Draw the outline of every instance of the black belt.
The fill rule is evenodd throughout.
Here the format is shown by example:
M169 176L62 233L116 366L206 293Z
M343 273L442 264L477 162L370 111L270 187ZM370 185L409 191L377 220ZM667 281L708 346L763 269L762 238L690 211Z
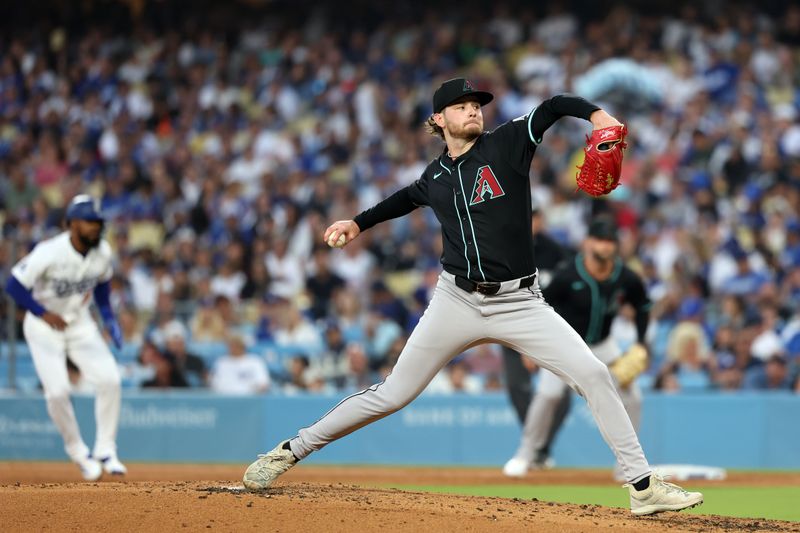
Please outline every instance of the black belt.
M500 290L501 282L479 282L473 281L461 276L455 274L455 283L458 287L467 292L477 292L486 295L494 295ZM533 275L520 279L518 288L521 289L529 287L533 285L536 277L534 273Z

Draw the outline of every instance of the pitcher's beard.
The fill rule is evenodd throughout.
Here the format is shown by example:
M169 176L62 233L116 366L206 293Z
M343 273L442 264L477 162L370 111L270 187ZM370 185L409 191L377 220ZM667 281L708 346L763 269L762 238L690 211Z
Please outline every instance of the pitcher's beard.
M463 140L467 142L470 142L478 138L482 132L481 132L479 127L472 128L462 127L459 131L454 131L450 130L450 135L454 138Z

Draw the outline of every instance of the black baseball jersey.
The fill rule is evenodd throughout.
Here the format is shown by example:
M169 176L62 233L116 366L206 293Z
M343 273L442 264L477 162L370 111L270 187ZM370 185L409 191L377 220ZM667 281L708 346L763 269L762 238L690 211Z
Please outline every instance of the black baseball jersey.
M443 243L442 265L446 271L477 281L504 281L528 276L536 270L531 229L531 203L529 168L536 149L545 131L561 116L573 116L587 120L598 107L579 97L571 95L559 95L545 101L529 114L507 122L490 132L484 132L467 152L455 159L449 158L446 148L441 156L431 162L417 181L356 216L354 220L362 231L380 222L404 215L421 206L430 206L441 224Z
M613 271L609 278L603 281L597 281L587 271L584 265L584 253L578 253L573 260L557 270L549 284L543 291L545 299L584 339L590 345L608 338L612 322L622 304L628 303L636 310L636 323L639 342L643 342L648 323L651 304L641 279L617 257Z

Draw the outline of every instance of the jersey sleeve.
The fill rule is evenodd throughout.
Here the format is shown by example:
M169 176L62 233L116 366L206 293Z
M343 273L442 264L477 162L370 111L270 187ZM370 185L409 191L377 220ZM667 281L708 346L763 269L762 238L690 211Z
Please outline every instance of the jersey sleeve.
M427 169L418 180L408 186L409 197L416 207L429 206L428 191L428 186Z
M581 97L570 94L562 94L550 98L541 103L533 112L530 120L529 128L531 141L537 144L541 143L544 132L559 119L564 116L571 116L583 119L588 121L592 113L600 109L599 107Z
M21 259L12 269L11 274L28 290L32 289L36 282L45 272L51 262L51 258L45 246L38 244L34 248L29 254Z
M531 122L534 112L530 113L504 123L488 134L502 156L507 159L512 166L519 174L527 176L535 150L541 139L535 140L530 129Z
M428 196L426 172L421 177L410 185L399 190L374 206L360 213L354 217L354 222L358 225L360 230L364 231L384 221L404 216L419 207L428 205Z
M588 120L592 113L601 108L580 97L569 94L563 94L549 98L527 114L507 122L495 129L490 135L494 136L500 149L520 174L527 176L532 158L536 148L542 141L545 131L563 116L572 116Z
M637 330L637 334L639 342L644 342L644 340L649 322L650 312L652 305L642 281L633 271L627 271L628 278L626 285L625 300L635 309L635 319Z

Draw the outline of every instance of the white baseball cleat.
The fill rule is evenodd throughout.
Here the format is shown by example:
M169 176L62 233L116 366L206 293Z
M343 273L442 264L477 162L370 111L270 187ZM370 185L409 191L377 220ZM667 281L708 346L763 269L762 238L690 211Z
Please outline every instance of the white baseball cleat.
M104 471L108 474L122 476L127 474L127 469L124 464L120 462L116 456L108 456L101 459L100 462Z
M525 459L513 457L505 463L503 470L503 474L509 477L524 477L528 472L531 466L531 462Z
M243 482L245 487L250 490L263 490L271 486L278 477L295 465L298 461L292 452L288 445L288 440L279 443L273 450L265 454L260 454L257 460L248 467L243 477Z
M103 471L100 462L89 456L75 461L75 462L79 467L84 480L91 481L97 481L101 476Z
M634 515L641 516L667 511L677 511L694 507L703 503L703 495L698 492L689 492L674 484L666 482L658 474L652 474L650 478L650 487L639 492L630 483L623 486L629 488L631 511Z

